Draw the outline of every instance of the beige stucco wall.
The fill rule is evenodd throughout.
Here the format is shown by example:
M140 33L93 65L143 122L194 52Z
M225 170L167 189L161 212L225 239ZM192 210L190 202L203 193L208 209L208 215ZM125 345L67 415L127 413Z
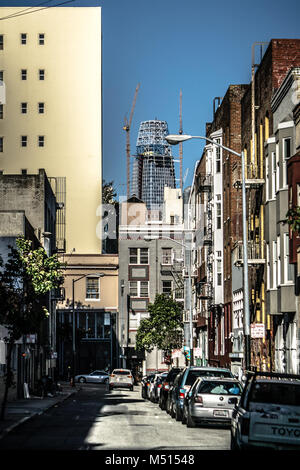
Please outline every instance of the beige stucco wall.
M75 254L70 257L66 255L65 261L67 265L64 271L65 280L64 284L65 292L65 301L57 304L57 309L72 308L72 279L78 279L79 280L74 283L74 299L75 307L81 308L100 309L105 309L109 311L118 310L118 269L119 257L116 255L77 255ZM84 275L95 275L102 272L104 276L100 278L100 299L96 300L86 299L86 277L80 279Z
M36 173L40 168L44 168L48 177L66 176L66 250L70 252L74 247L77 253L101 253L101 243L96 234L96 228L100 219L96 214L101 198L102 165L101 102L101 7L80 8L72 7L59 7L44 10L1 22L0 33L4 35L4 50L0 51L0 70L4 70L4 80L6 87L6 103L4 107L4 118L0 123L0 135L4 137L4 152L0 154L0 168L6 173L19 173L21 169L27 169L29 173ZM0 17L5 16L25 8L0 8ZM28 147L22 148L20 144L21 135L28 135ZM45 135L45 147L37 147L38 135ZM28 114L20 113L21 102L28 102ZM45 33L45 45L38 45L38 33ZM45 114L38 114L38 102L45 102ZM21 45L20 33L27 33L27 45ZM45 80L41 82L38 78L39 69L45 69ZM21 69L27 69L27 81L20 80Z

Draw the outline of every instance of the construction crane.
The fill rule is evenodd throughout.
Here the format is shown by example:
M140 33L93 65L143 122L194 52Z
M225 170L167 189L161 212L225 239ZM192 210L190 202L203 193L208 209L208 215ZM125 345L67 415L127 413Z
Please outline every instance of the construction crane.
M181 192L183 189L182 168L183 152L183 145L181 141L179 144L179 153L180 171L180 186ZM180 111L179 118L180 124L179 133L180 135L183 134L182 123L182 92L180 89Z
M126 144L127 166L127 200L130 196L130 131L132 119L136 101L137 96L140 85L139 83L136 88L132 106L130 116L128 121L126 115L124 119L124 124L123 128L126 132Z

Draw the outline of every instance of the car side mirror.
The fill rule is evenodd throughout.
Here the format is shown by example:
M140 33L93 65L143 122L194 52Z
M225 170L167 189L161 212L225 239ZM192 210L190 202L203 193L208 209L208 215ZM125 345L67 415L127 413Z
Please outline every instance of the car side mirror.
M233 398L229 398L228 401L229 404L234 404L235 406L238 402L238 398L236 397L231 397Z

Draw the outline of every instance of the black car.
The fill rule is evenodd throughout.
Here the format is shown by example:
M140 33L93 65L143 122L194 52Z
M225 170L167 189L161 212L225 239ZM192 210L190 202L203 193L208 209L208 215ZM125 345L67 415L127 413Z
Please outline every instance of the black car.
M183 368L181 367L175 367L171 368L164 380L162 384L162 386L159 401L159 405L162 410L165 410L168 397L169 390L173 383L177 375L181 372Z

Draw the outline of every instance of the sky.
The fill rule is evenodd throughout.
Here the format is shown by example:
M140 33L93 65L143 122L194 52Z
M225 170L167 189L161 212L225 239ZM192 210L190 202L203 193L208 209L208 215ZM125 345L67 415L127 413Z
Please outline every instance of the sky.
M113 181L119 197L126 195L126 133L123 129L125 115L129 118L136 87L140 83L130 133L131 154L135 154L136 143L140 122L155 119L167 121L170 134L176 134L179 130L180 89L182 92L182 117L184 133L192 135L205 135L205 125L213 120L213 102L215 97L223 97L231 84L249 84L251 79L251 47L256 42L267 42L276 38L300 38L300 0L253 0L249 3L238 0L215 0L211 2L199 0L107 0L82 1L76 0L61 6L101 6L102 11L103 59L103 177L105 181ZM204 141L195 139L183 144L183 165L184 187L191 186L196 162L201 158ZM0 6L40 5L43 0L17 1L0 0ZM175 161L176 178L179 186L178 146L172 148ZM47 3L54 6L65 0L54 0Z

